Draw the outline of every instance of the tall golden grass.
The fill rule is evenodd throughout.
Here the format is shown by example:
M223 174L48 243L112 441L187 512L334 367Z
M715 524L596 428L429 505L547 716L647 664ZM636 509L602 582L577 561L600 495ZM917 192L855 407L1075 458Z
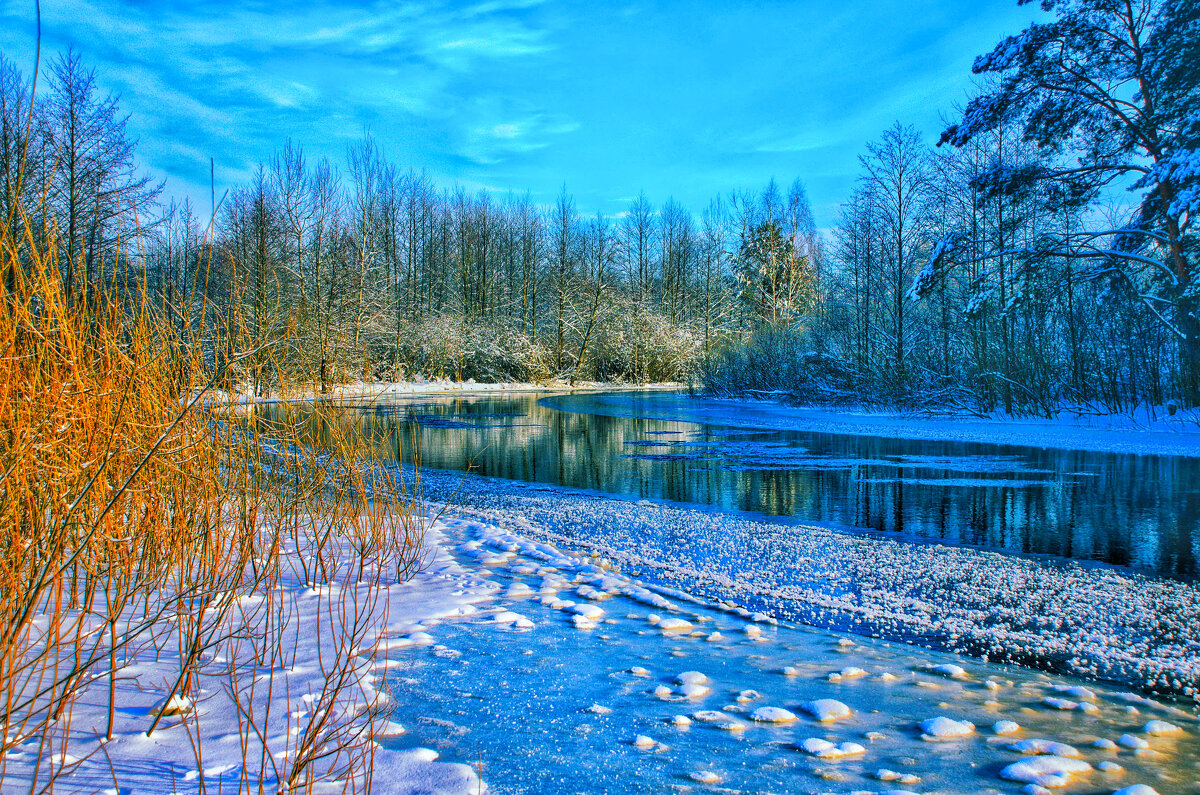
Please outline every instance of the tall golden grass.
M72 721L79 698L100 692L108 705L103 734L114 735L119 672L132 658L169 648L178 664L163 702L142 727L151 735L168 722L188 730L200 770L207 733L190 707L201 677L218 677L235 709L244 757L239 791L261 792L267 780L286 790L311 788L321 777L342 782L346 789L368 789L375 708L333 709L359 682L358 666L381 642L388 604L378 587L411 575L420 564L423 524L420 502L391 472L361 465L370 446L351 432L336 433L323 452L304 444L287 422L264 429L237 412L205 409L206 399L225 376L206 365L204 352L224 342L183 338L140 300L82 300L63 291L52 234L34 235L25 217L14 217L0 232L0 583L0 790L50 791L94 745L96 726L78 727ZM270 714L273 681L264 682L253 672L296 654L298 631L287 611L288 582L317 587L337 582L374 584L364 599L345 589L322 612L320 664L329 685L303 731L291 733L286 753L266 746L267 724L290 717ZM36 761L13 779L7 752L36 745ZM211 670L213 658L225 660L219 673Z

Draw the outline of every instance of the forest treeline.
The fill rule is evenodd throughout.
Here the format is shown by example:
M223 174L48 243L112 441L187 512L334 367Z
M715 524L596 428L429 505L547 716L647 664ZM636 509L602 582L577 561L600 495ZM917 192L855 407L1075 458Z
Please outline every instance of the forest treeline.
M671 198L655 204L643 192L615 217L586 213L564 187L553 204L441 186L422 169L393 161L368 133L335 161L307 154L300 142L286 141L240 187L193 202L165 202L162 188L139 170L133 136L117 103L76 52L58 55L42 70L37 88L7 60L0 62L0 212L22 220L32 251L49 241L59 250L64 292L78 302L148 308L196 344L235 387L263 394L287 384L309 384L321 392L340 382L433 377L486 380L696 381L713 394L786 393L796 400L1052 415L1066 408L1112 411L1200 402L1200 329L1193 217L1200 206L1200 77L1200 24L1194 2L1050 2L1053 18L1009 39L976 61L980 89L935 144L897 122L861 154L861 172L833 230L818 231L801 181L719 193L698 215ZM8 268L5 290L19 289L19 274Z
M753 323L793 321L813 304L822 247L802 184L718 198L699 219L672 198L657 206L641 193L617 219L581 212L565 188L550 207L536 205L528 195L499 197L439 187L428 173L391 162L370 134L348 147L341 163L308 156L299 142L285 141L245 184L210 200L216 214L193 203L161 201L162 187L139 175L133 140L116 102L75 52L54 59L29 117L30 84L10 62L3 63L2 97L5 212L32 207L26 218L35 239L50 236L64 255L62 282L75 301L118 300L149 305L179 331L223 341L211 355L216 367L234 370L250 389L260 394L283 383L314 383L322 390L349 379L388 380L421 376L485 380L589 379L639 382L687 379L707 354Z

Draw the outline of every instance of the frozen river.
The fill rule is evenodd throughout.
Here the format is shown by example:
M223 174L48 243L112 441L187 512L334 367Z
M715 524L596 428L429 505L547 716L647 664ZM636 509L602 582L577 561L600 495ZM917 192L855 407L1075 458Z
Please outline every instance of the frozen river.
M703 505L791 522L911 536L1014 553L1044 554L1127 567L1148 575L1195 581L1200 570L1200 457L1058 449L1034 437L1026 447L1010 442L1023 436L1009 433L1004 444L762 427L758 404L704 401L680 393L634 392L540 397L528 394L408 399L363 407L354 417L376 437L381 458L411 460L415 451L425 467L590 490L628 497Z
M1194 688L1200 678L1195 500L1200 460L1179 455L1150 455L760 426L723 403L705 422L708 403L676 394L630 394L421 398L353 409L342 418L370 434L382 462L420 460L426 497L453 505L440 559L470 572L466 590L487 593L472 613L404 628L389 677L396 719L410 730L393 745L433 747L446 759L478 766L494 792L1033 792L1035 783L1103 794L1146 783L1162 794L1192 792L1200 779ZM811 707L825 698L846 706L847 716L822 722Z

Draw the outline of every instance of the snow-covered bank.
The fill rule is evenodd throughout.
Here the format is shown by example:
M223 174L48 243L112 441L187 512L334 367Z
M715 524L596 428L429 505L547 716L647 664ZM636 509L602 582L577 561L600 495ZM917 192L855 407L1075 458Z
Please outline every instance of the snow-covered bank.
M315 389L293 388L281 394L275 393L255 397L249 389L236 392L210 390L206 393L204 402L210 406L267 404L285 402L305 402L317 400L355 404L399 398L429 396L473 396L493 394L570 394L627 391L631 390L664 392L684 390L687 385L676 383L625 384L584 381L551 381L543 383L523 382L486 382L419 379L401 382L358 382L330 387L324 395Z
M578 381L574 383L563 381L553 381L544 383L512 382L489 383L470 380L464 382L445 380L420 380L407 382L356 383L333 387L325 396L313 395L309 396L333 400L354 401L385 400L391 397L403 397L427 395L469 395L503 393L585 393L623 391L632 389L650 391L678 391L686 386L676 383L659 383L640 385L617 384L602 382Z
M554 407L564 411L583 411L614 416L683 421L751 429L780 430L924 440L948 441L1135 454L1200 457L1200 426L1193 415L1142 420L1126 415L1063 417L1055 420L1023 419L985 419L970 417L936 417L880 411L831 410L823 408L790 406L763 400L705 398L686 395L663 396L653 401L641 401L619 394L589 398L585 404L574 402L570 396L548 398Z
M588 792L1031 793L1066 787L1069 791L1180 794L1194 791L1200 726L1193 709L1074 679L775 621L766 615L647 584L624 572L613 558L564 552L565 547L537 540L527 530L502 530L485 521L447 520L448 553L475 571L494 597L474 613L429 629L430 644L402 651L390 674L399 719L411 727L410 741L437 745L451 759L481 763L494 793L549 795Z
M684 506L632 501L564 489L476 477L463 484L461 475L425 471L422 484L432 499L454 499L465 511L485 521L578 549L605 555L643 578L814 626L847 629L863 634L932 644L980 655L1120 682L1146 690L1181 693L1193 698L1200 690L1200 640L1193 631L1200 623L1200 589L1194 584L1145 577L1124 570L1057 559L1009 555L980 549L851 533L801 525L787 525Z
M290 574L272 610L252 599L239 602L229 644L214 645L201 659L198 697L144 735L180 664L172 625L121 664L115 739L101 743L107 701L99 693L77 704L71 724L81 734L71 758L42 754L43 765L70 769L56 789L63 792L235 792L266 778L271 791L308 739L315 721L328 712L355 742L367 726L377 741L368 770L375 793L476 793L483 787L471 767L481 759L485 778L497 793L716 791L907 792L1015 792L1020 786L1076 783L1099 793L1147 783L1162 795L1191 791L1200 726L1192 709L1073 679L792 624L735 604L774 605L783 618L808 605L868 636L880 626L868 608L896 611L897 628L916 615L945 619L949 631L964 621L962 605L923 600L916 592L889 602L883 581L867 582L858 601L847 581L874 563L894 586L907 581L892 566L931 564L921 575L945 583L938 557L923 559L897 548L876 557L854 544L827 569L807 568L830 592L814 599L755 580L770 568L727 576L681 557L699 529L738 533L722 543L736 546L769 526L703 512L488 481L472 481L468 495L482 519L445 518L427 532L427 569L406 583L373 588L339 576L340 586L312 589ZM359 614L370 628L352 650L329 645L331 620ZM42 746L33 737L7 758L6 782L24 780ZM269 618L289 640L283 658L254 659L272 643L262 623ZM322 702L339 663L353 683L335 705ZM425 472L431 494L458 484L454 475ZM648 558L651 530L672 537L658 558ZM959 576L967 566L999 567L997 560L955 559ZM334 779L313 791L341 791L346 781ZM1087 589L1057 592L1060 599L1087 595ZM1102 632L1107 615L1083 631ZM761 555L766 535L746 555ZM841 543L840 533L816 540Z
M279 587L238 596L219 619L224 603L214 603L199 620L202 650L194 665L195 685L188 695L170 696L190 648L182 616L160 615L136 647L123 649L117 658L112 739L106 739L109 704L106 669L92 671L97 685L85 688L50 734L28 737L0 760L0 777L4 791L39 791L53 780L53 791L63 793L155 793L293 791L335 792L367 790L384 794L437 793L473 795L483 788L470 766L439 761L435 750L396 745L407 729L388 718L392 707L384 674L399 650L428 641L425 631L445 618L475 612L475 604L491 594L473 574L445 556L440 526L426 530L428 568L404 583L355 580L356 558L346 549L331 584L314 588L303 584L292 552L285 551ZM132 610L123 620L136 623L144 618Z

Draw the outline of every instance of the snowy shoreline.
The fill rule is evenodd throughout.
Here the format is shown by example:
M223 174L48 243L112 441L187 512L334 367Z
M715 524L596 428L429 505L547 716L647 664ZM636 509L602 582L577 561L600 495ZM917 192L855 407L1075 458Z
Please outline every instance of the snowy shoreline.
M191 696L169 695L186 647L173 614L159 617L150 628L150 635L117 655L112 739L105 739L110 700L102 687L83 688L68 717L46 735L23 737L0 762L0 778L6 787L50 782L59 793L142 793L256 790L257 782L289 789L315 785L317 792L340 791L354 779L373 778L373 791L390 795L437 792L446 795L473 795L482 787L469 765L438 761L438 752L428 748L395 746L407 728L388 719L390 698L384 677L397 651L425 642L424 630L449 617L474 613L476 603L491 597L475 576L442 553L444 525L429 523L425 530L426 568L405 582L356 579L357 558L348 543L331 559L338 575L316 588L303 582L296 550L285 550L280 587L267 593L252 591L235 597L227 612L214 605L218 616L195 667L198 684ZM298 782L284 783L290 770L313 753ZM141 617L132 613L122 619L135 624ZM375 744L369 754L361 745Z
M429 500L453 499L459 513L569 548L601 554L654 583L714 599L730 599L783 620L917 643L1122 684L1149 692L1174 693L1193 700L1200 692L1200 640L1190 636L1189 627L1200 626L1200 588L1196 584L1151 578L1118 567L1089 565L1047 556L1021 556L924 540L896 539L721 513L700 507L631 500L539 484L531 484L425 470L421 477Z
M919 440L959 442L1144 455L1200 457L1200 427L1194 418L1161 418L1155 422L1139 422L1127 415L1109 415L1051 420L1021 419L988 419L904 414L900 412L792 406L769 400L716 398L680 395L678 400L648 408L616 395L589 401L585 413L648 419L680 421L757 430L779 430ZM574 413L569 396L549 398L556 409Z
M253 396L248 389L235 393L211 389L205 396L205 404L210 406L324 402L354 405L397 398L439 396L471 397L476 396L515 394L585 394L636 391L670 392L687 390L687 384L673 382L640 384L579 381L575 383L556 381L546 383L453 381L440 379L421 381L354 383L335 386L324 394L312 390L284 395Z
M374 739L373 790L391 795L473 793L485 789L463 749L440 761L436 734L474 700L453 694L455 683L420 677L422 654L452 661L459 655L450 639L464 631L511 632L522 657L496 657L501 672L520 667L577 632L604 640L623 623L628 644L652 644L657 654L690 657L677 665L710 673L670 673L666 685L636 666L621 678L621 693L648 706L609 726L634 753L669 753L695 723L695 740L762 735L771 758L812 759L814 781L825 778L824 791L843 792L855 776L867 778L854 792L895 792L887 781L908 785L949 776L953 791L986 791L967 769L911 766L893 774L896 761L918 756L923 743L967 743L971 758L1007 758L1009 777L1031 785L1059 780L1040 768L1058 752L1091 759L1112 782L1123 765L1143 777L1159 764L1177 765L1172 750L1198 733L1194 710L982 661L883 643L881 627L954 633L982 617L967 599L916 595L899 575L905 568L954 588L1008 568L1040 576L1051 596L1037 612L1048 616L1101 585L1112 597L1133 595L1154 584L1137 577L1101 577L1026 563L1006 566L1004 556L923 544L922 551L899 542L858 543L841 534L807 528L809 549L843 553L804 570L824 587L759 587L760 571L739 575L658 557L636 532L649 526L688 534L698 530L760 534L766 525L698 510L473 478L460 496L473 507L458 508L426 530L426 568L409 581L363 591L362 583L313 589L292 578L283 602L299 634L294 658L282 666L270 701L277 716L269 742L286 754L325 686L320 620L332 610L380 597L383 620L366 641L345 720L371 722ZM233 784L249 773L230 691L230 661L215 653L203 659L200 697L146 738L146 724L166 696L165 685L178 662L168 643L144 648L120 667L118 729L109 742L83 740L73 756L51 760L72 769L58 791L99 792L117 776L121 792L190 792ZM737 684L737 702L718 709L705 703L736 683L738 668L759 658L787 635L777 652L801 661L755 674L799 693L839 693L852 707L843 717L823 718L821 710L842 710L841 702L781 700ZM395 675L408 687L448 691L450 715L395 715ZM714 786L739 772L717 760L681 759L687 786ZM1143 616L1137 610L1088 616L1075 611L1065 614L1084 623L1062 645L1097 636L1108 620ZM77 704L72 724L88 736L103 723L104 700L99 693ZM996 649L1015 642L1051 644L1060 627L1024 627L1025 634L990 633ZM423 476L431 500L458 487L459 475L426 471ZM1149 750L1127 759L1108 748L1121 730ZM1143 646L1144 658L1122 657L1122 664L1167 667L1156 646ZM1157 738L1152 716L1184 727L1183 740ZM24 746L6 760L13 781L34 754ZM521 604L532 599L567 623L552 627ZM1030 739L998 718L1008 715L1055 739ZM865 709L880 688L900 699L881 711ZM822 618L837 614L854 640L822 627ZM596 703L580 713L605 722L611 708ZM814 736L781 745L792 728ZM595 662L614 671L627 664L617 657ZM1080 780L1095 776L1090 763L1076 765ZM973 729L983 715L997 722L991 730ZM843 772L831 779L820 765L833 763ZM807 657L810 644L833 662ZM243 617L256 614L252 599L241 609ZM1074 750L1094 735L1096 749ZM192 752L197 738L205 752L201 761ZM659 712L676 712L666 727ZM1074 673L1091 674L1086 666L1069 666ZM620 781L634 772L611 770ZM859 577L857 593L844 586ZM502 754L484 745L487 758ZM818 628L796 628L795 619Z
M1144 795L1185 792L1196 771L1189 767L1199 723L1194 710L1075 679L790 624L733 604L651 586L622 570L621 559L547 542L534 526L504 529L480 519L450 519L446 524L458 541L449 552L475 569L494 598L431 633L426 645L411 649L392 675L422 742L435 742L454 758L485 758L497 792L544 793L587 791L623 792L699 791L793 791L843 793L983 792L1014 791L1043 795L1046 787L1086 785L1089 791Z

